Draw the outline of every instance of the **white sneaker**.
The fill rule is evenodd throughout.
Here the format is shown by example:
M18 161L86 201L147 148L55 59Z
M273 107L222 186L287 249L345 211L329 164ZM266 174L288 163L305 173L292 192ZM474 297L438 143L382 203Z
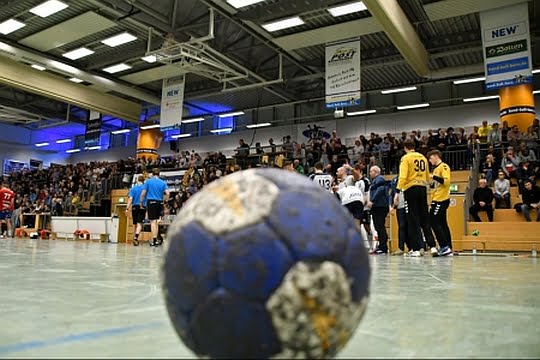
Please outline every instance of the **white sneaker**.
M421 257L424 255L419 251L412 251L410 255L408 256L413 257Z
M436 247L432 247L430 250L431 254L431 256L436 257L440 256L439 255L438 249Z

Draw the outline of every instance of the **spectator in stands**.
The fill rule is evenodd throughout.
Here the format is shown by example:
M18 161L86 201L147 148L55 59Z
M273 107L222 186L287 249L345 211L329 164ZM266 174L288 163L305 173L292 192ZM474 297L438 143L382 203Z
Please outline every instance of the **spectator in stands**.
M304 167L302 165L299 159L295 159L293 163L293 166L296 172L302 175L306 174L305 173Z
M362 157L365 151L364 147L359 139L355 140L355 145L350 151L350 156L351 160L353 163L357 163Z
M487 143L494 146L495 147L500 148L502 145L502 132L499 128L499 124L497 122L492 124L492 126L487 138Z
M467 145L467 142L463 132L457 132L456 135L456 146L462 146Z
M512 178L516 178L517 174L516 172L519 166L519 159L518 157L514 155L514 151L513 147L508 147L507 151L501 162L501 168L502 170L505 174L508 179Z
M453 147L457 145L457 135L456 135L453 127L449 127L447 130L446 138L445 139L445 143L447 147Z
M498 173L499 168L499 164L495 161L494 156L491 154L487 154L485 162L481 163L480 167L480 171L484 174L486 181L487 179L488 186L492 186L493 184L493 180L494 176Z
M510 209L511 207L510 185L510 181L506 178L504 172L499 169L497 181L496 179L494 185L495 190L494 194L495 202L495 208L498 209L503 208L502 203L504 202L505 206L504 208Z
M273 138L270 138L268 141L270 149L271 154L276 152L276 144L275 146Z
M536 117L533 121L532 126L533 130L537 135L540 140L540 120L537 118Z
M508 133L507 135L508 139L509 146L511 146L515 148L518 148L523 138L523 136L519 129L517 125L514 125Z
M538 133L534 130L533 126L529 126L526 133L523 136L523 140L526 144L528 148L532 150L536 150L538 143L539 138Z
M519 149L518 156L520 162L526 162L535 163L537 160L535 152L528 147L526 142L524 140L520 145Z
M478 137L481 143L486 143L488 140L488 136L490 132L492 129L492 127L488 125L488 121L483 120L482 125L478 130Z
M508 132L512 129L510 129L507 121L503 121L501 131L501 136L503 144L508 142Z
M255 144L255 148L256 154L260 155L265 153L264 152L264 151L262 147L260 142L258 142Z
M521 162L519 167L516 173L518 182L519 190L520 194L523 194L524 186L526 181L530 181L535 182L536 180L536 175L534 166L531 165L531 162L527 161L522 161L524 162Z
M536 221L540 223L540 189L530 180L526 180L524 183L524 187L523 191L522 196L523 203L521 207L522 212L527 222L531 222L530 211L534 209L537 213L536 214Z
M475 222L482 222L478 214L481 211L486 211L488 218L489 222L493 222L493 208L492 204L494 197L493 192L487 185L486 179L479 179L479 187L474 191L473 198L473 204L468 211L473 218Z

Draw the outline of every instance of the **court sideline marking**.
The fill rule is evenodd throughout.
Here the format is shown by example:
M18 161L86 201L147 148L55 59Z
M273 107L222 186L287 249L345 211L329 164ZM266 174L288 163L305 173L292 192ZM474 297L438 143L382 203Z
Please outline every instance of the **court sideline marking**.
M144 324L120 327L69 335L46 340L37 340L2 346L0 346L0 355L28 350L33 350L58 345L62 345L70 343L90 341L96 340L113 336L119 336L127 333L138 332L144 330L165 326L166 322L152 322Z

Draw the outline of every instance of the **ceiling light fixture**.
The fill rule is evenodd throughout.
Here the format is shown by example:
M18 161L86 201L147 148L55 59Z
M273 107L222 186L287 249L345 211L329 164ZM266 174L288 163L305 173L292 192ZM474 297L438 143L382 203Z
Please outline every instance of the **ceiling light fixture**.
M100 150L101 148L101 146L93 146L91 147L86 147L85 150L91 150L89 151L94 150Z
M49 0L29 10L30 12L43 18L45 18L53 14L61 11L67 8L69 6L64 3L60 1L56 0Z
M390 94L404 92L417 90L417 87L415 86L410 86L412 87L395 88L397 89L382 90L381 93L384 94Z
M190 137L193 135L189 133L185 133L187 134L176 134L171 136L171 138L175 139L182 138Z
M226 128L223 128L211 130L210 132L214 134L227 133L231 132L232 130L232 128L230 127Z
M57 140L56 143L59 144L70 143L71 141L71 139L60 139L62 140Z
M69 81L76 83L81 83L85 81L77 78L72 77L74 78L70 78Z
M499 95L494 95L492 96L487 96L471 98L465 98L464 97L463 102L475 102L479 101L490 100L499 99Z
M366 111L349 112L348 111L347 116L355 116L364 115L373 114L377 112L377 110L364 110Z
M237 9L265 1L266 0L227 0L227 3Z
M268 123L264 123L254 124L246 125L246 128L250 129L254 128L258 128L271 126L271 123L266 122Z
M36 143L35 146L38 147L43 147L48 146L51 144L48 142L44 142L40 143Z
M115 135L120 134L128 133L132 130L128 129L123 129L119 130L111 131L111 134Z
M26 24L14 19L8 19L0 24L0 33L4 35L7 35L22 28L26 26Z
M141 126L140 129L144 130L148 130L153 129L160 128L160 124L152 124L154 125L149 125Z
M190 123L200 122L205 120L205 118L203 117L199 117L197 118L187 119L180 121L185 124Z
M269 32L273 32L278 31L297 26L305 24L304 23L304 21L299 17L291 17L293 18L289 18L262 25L263 28Z
M45 71L46 69L46 68L40 65L34 64L32 64L31 67L39 71Z
M242 111L239 111L235 112L227 113L223 114L219 114L218 117L223 118L238 116L240 116L246 114Z
M131 66L124 63L119 63L121 64L114 65L103 69L103 71L104 71L111 74L124 71L132 68Z
M75 60L91 55L95 53L94 51L84 47L83 47L64 53L62 56L72 60Z
M540 94L540 90L536 90L532 92L534 93L532 94Z
M69 149L71 150L67 150L66 153L70 154L73 153L77 153L81 151L80 149Z
M333 7L334 8L329 8L328 11L333 17L338 17L349 14L363 11L367 10L367 8L363 1L358 1L360 2L356 2L339 6Z
M453 81L453 82L455 85L471 83L485 81L486 79L486 77L480 77L476 78L473 78L458 80Z
M534 69L533 71L532 69L532 74L540 73L540 69Z
M405 110L414 109L428 107L431 105L428 103L421 103L419 104L410 105L402 106L397 106L397 110Z
M155 55L150 55L143 57L140 59L148 63L153 63L157 61L157 56Z
M137 39L137 37L127 32L125 32L101 41L102 43L111 47L115 47L124 44L131 42Z

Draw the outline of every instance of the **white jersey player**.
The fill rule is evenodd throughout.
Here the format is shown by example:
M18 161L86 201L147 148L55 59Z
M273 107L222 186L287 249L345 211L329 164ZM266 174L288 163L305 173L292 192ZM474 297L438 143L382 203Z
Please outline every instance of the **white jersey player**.
M315 169L315 173L310 176L310 179L314 182L318 184L327 191L331 193L332 189L333 177L329 174L325 174L323 171L323 164L319 162L314 165Z

